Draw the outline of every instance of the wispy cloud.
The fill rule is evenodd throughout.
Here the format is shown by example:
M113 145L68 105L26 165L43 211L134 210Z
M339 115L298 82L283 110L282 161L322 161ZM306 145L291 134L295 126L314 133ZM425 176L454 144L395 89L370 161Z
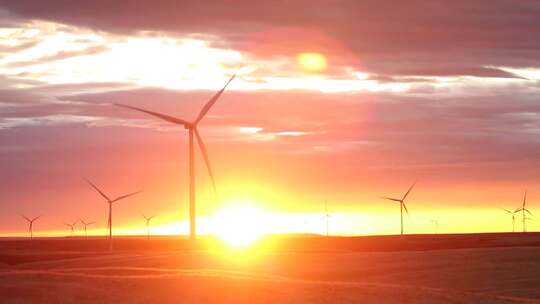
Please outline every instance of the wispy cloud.
M30 60L9 62L6 64L8 68L11 67L23 67L33 65L46 64L49 62L55 62L76 57L94 55L104 52L109 48L103 45L96 45L81 50L63 51L59 51L54 54L44 56L40 57Z

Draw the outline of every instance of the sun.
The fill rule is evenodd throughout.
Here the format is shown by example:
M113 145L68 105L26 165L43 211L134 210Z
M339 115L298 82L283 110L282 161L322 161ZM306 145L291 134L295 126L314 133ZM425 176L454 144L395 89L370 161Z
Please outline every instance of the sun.
M251 245L265 234L267 219L265 213L261 210L246 203L236 203L220 210L214 215L212 224L214 235L232 247L245 247Z
M319 53L313 52L307 52L298 54L297 58L298 62L303 69L310 72L319 72L324 70L327 66L327 60L325 56Z

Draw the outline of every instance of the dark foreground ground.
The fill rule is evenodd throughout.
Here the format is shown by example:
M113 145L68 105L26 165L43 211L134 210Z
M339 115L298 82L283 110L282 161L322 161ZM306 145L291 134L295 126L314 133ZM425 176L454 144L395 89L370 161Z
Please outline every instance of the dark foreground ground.
M7 239L0 241L0 303L540 303L540 234L495 234L392 236L344 238L302 237L283 237L267 240L250 250L231 251L209 240L203 240L194 246L184 239L172 238L158 238L148 241L142 238L124 238L116 240L111 254L104 239L48 239L29 241Z

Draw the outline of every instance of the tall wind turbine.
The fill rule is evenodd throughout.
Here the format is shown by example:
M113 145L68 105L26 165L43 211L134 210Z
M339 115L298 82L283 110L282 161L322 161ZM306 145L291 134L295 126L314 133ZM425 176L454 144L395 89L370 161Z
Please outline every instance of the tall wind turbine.
M214 178L206 148L199 133L197 128L199 123L213 106L229 84L234 79L236 75L233 75L221 90L216 93L204 106L194 121L189 121L182 119L132 106L120 104L115 104L115 105L126 108L145 113L175 124L185 126L183 127L189 131L189 155L190 195L190 201L189 205L190 213L190 239L193 240L196 238L196 219L195 166L195 155L194 138L195 136L207 167L214 191L216 191L216 186Z
M85 238L87 238L87 226L94 224L96 222L86 222L81 219L78 220L83 224L84 228Z
M522 212L523 231L524 232L526 232L526 219L527 221L526 213L530 214L532 216L534 215L526 208L527 192L526 190L524 196L523 200L522 207L516 210Z
M20 216L24 218L29 224L29 234L31 241L33 238L33 226L34 222L42 216L43 215L40 215L36 217L31 219L27 217L26 216L21 214Z
M70 228L70 231L72 237L74 234L74 230L76 223L77 225L78 220L72 223L63 223Z
M142 214L143 218L146 220L147 236L148 241L150 238L150 221L156 216L152 216L148 217L144 214Z
M121 200L136 194L140 193L142 191L138 191L134 192L124 195L118 197L114 199L111 199L101 191L98 187L88 180L86 180L89 185L93 188L107 201L109 208L108 218L109 240L109 246L111 250L112 248L112 207L113 203Z
M503 208L502 208L504 211L511 215L512 219L512 232L515 232L515 225L516 213L520 212L521 208L519 208L513 211Z
M404 233L403 224L403 209L405 209L405 211L408 215L408 210L406 204L405 205L405 200L415 185L416 183L415 181L401 199L394 198L388 197L381 197L381 198L397 202L400 204L400 208L401 226L401 235L405 234Z

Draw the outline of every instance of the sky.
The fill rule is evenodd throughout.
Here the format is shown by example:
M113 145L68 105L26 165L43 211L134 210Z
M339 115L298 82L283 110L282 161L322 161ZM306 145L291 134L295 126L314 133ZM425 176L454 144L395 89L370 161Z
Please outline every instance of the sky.
M35 225L36 235L49 236L70 234L64 223L82 219L96 222L89 232L104 234L108 206L83 180L89 178L112 197L141 189L142 193L114 205L115 232L121 234L145 233L142 213L156 215L151 232L165 234L188 233L188 158L187 131L144 114L112 106L116 102L142 107L193 121L203 105L234 74L238 75L198 127L208 149L219 192L215 195L199 154L196 162L199 230L206 234L223 225L248 227L270 233L325 233L324 201L328 201L330 233L342 235L388 234L399 233L399 205L378 196L401 196L414 181L418 182L406 201L410 214L404 218L407 233L434 233L433 219L439 219L439 232L482 232L511 230L511 219L501 208L514 209L520 206L527 188L529 207L534 214L540 205L540 9L538 1L306 1L85 1L0 1L0 235L25 235L27 226L18 214L44 215ZM530 230L540 229L538 220L527 223Z

